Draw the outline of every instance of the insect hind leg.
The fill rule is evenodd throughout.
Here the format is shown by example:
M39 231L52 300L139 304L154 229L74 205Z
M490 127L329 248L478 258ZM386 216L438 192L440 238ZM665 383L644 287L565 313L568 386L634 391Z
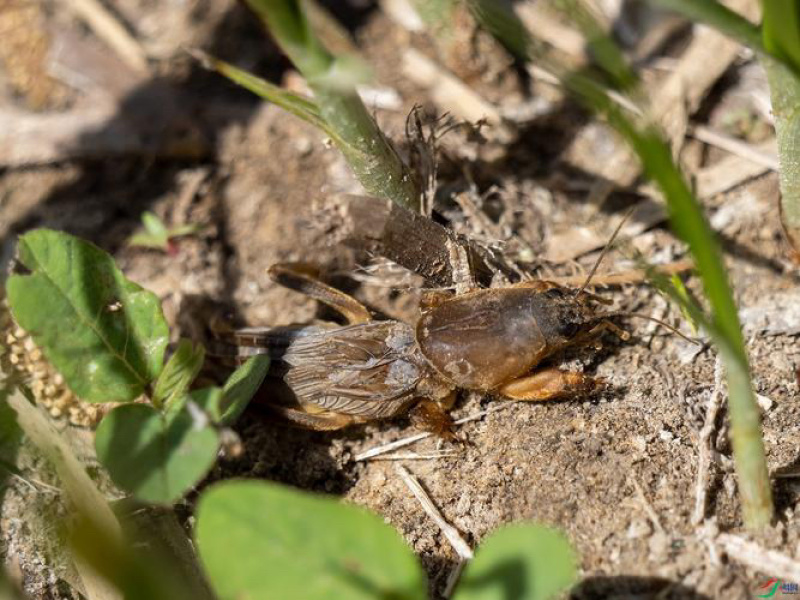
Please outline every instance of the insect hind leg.
M333 431L342 429L350 425L361 422L358 419L348 415L331 412L321 412L317 413L309 412L299 409L270 405L269 410L273 411L292 423L306 429L310 429L316 431Z
M297 291L325 304L338 312L346 319L349 324L363 324L372 320L371 314L366 307L352 297L320 281L310 274L310 270L302 265L285 263L273 265L268 271L270 278L277 283L290 289Z

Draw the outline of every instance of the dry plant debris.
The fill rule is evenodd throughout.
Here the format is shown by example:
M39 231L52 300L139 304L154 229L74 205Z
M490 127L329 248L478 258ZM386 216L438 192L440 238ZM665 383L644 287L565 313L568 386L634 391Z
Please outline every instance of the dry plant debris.
M0 370L9 374L12 378L16 377L29 388L35 400L47 410L51 417L65 420L73 425L83 427L93 427L97 425L108 410L108 406L88 403L77 398L65 383L63 376L53 368L30 336L24 330L14 323L5 300L0 303L0 342L5 346L4 352L0 353Z
M63 104L67 97L67 90L47 72L47 57L50 49L51 41L43 26L46 16L42 5L37 3L13 2L5 2L0 9L0 36L3 40L0 50L0 62L12 88L22 95L31 109L36 110L58 107Z

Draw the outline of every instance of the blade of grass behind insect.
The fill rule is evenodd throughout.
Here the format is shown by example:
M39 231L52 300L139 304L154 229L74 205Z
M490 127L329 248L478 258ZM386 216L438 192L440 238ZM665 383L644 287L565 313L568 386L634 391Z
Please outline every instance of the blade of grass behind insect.
M724 361L728 380L734 454L745 523L752 529L769 524L773 513L772 496L761 434L760 418L750 377L749 366L736 307L716 239L702 212L700 205L673 161L670 149L654 127L633 122L610 97L605 87L581 73L570 73L543 54L536 54L537 42L526 32L521 34L519 18L513 19L507 14L497 17L496 11L486 11L479 22L509 47L525 48L526 54L520 57L546 64L548 70L558 76L570 93L594 111L605 117L632 147L641 160L646 174L658 184L666 200L671 223L677 234L689 245L713 311L708 327ZM703 17L711 23L718 24L760 46L759 30L742 17L709 0L656 0L677 9L691 10L699 18ZM702 311L696 317L699 322Z
M235 83L320 129L332 138L336 138L336 135L320 115L318 107L314 101L309 98L293 93L224 61L211 56L199 51L192 52L208 69L215 71Z
M418 183L379 128L360 98L352 82L359 67L354 66L352 58L334 56L326 50L313 32L298 0L246 0L251 9L260 17L281 48L304 76L313 91L320 116L330 131L335 142L365 190L372 195L388 198L406 208L419 212L421 199Z
M762 35L765 48L775 57L780 57L784 63L790 63L793 67L795 73L800 73L800 4L783 0L762 0L763 10Z
M21 390L16 389L7 396L6 401L16 414L16 420L25 435L41 453L55 468L66 500L76 513L91 524L94 529L101 531L115 544L119 543L121 532L120 525L104 497L75 456L67 442L37 408L30 403ZM92 600L121 600L123 596L106 581L90 566L76 555L74 563L88 598Z
M761 52L766 52L763 45L759 28L744 17L715 0L649 0L654 4L668 10L679 13L691 21L697 23L703 23L712 27L743 44Z
M800 255L800 163L797 159L797 150L800 145L800 72L800 6L795 2L763 0L764 15L762 31L765 46L772 52L773 56L779 55L784 58L783 64L771 56L762 56L761 61L767 73L778 145L780 168L779 172L781 195L781 219L787 236L794 250L796 261ZM786 62L794 64L794 70L787 67Z
M591 108L603 115L628 142L640 158L646 174L659 185L666 201L671 224L677 235L688 244L712 309L712 315L707 328L715 342L726 367L732 428L732 441L745 522L752 529L769 524L773 513L772 498L761 433L759 413L751 381L748 360L736 306L716 238L704 216L701 207L672 158L671 150L654 127L635 123L612 101L598 84L579 74L567 78L566 86ZM693 314L699 321L701 316Z
M270 32L278 44L305 77L316 77L327 71L335 60L333 55L324 47L312 30L300 2L296 0L247 0L247 4L266 24Z
M638 78L628 64L619 47L607 32L583 0L553 0L554 7L574 22L584 35L591 54L594 60L603 71L609 76L615 87L621 90L627 90L637 86Z
M781 219L788 237L796 254L800 256L800 162L796 157L800 146L800 79L784 65L765 55L761 60L766 72L769 85L778 146L779 162L780 166L779 173L781 196Z
M543 52L538 42L529 33L525 26L507 2L500 2L496 0L468 0L468 4L476 21L505 46L509 52L521 60L529 60Z
M681 278L676 272L670 276L670 283L677 294L687 302L696 302ZM689 325L694 336L698 336L698 323L689 312L683 304L681 304L680 308L683 315Z

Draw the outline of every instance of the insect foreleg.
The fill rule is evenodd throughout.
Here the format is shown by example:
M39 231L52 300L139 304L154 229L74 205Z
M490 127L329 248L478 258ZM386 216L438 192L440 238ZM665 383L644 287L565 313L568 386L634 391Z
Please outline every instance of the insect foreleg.
M575 394L584 394L592 391L601 385L603 381L580 373L550 368L511 381L498 389L497 393L509 399L523 401L543 401L560 398Z

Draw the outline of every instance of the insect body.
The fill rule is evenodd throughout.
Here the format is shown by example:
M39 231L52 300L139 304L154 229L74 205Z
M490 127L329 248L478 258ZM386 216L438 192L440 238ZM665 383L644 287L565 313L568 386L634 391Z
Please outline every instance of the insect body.
M413 327L397 320L374 321L366 308L351 297L290 266L276 265L269 270L273 280L330 305L347 319L349 325L300 326L272 329L251 329L231 331L229 336L242 356L268 351L281 366L278 374L293 392L292 400L273 407L293 421L314 429L337 429L350 424L396 416L416 405L431 413L444 413L452 404L457 389L485 391L514 400L539 401L595 390L599 381L589 376L552 367L540 368L541 362L569 347L596 342L602 331L611 330L626 340L629 335L607 320L608 314L596 309L602 300L589 293L567 289L545 281L526 282L506 288L478 290L455 296L433 295L426 299L419 319Z

